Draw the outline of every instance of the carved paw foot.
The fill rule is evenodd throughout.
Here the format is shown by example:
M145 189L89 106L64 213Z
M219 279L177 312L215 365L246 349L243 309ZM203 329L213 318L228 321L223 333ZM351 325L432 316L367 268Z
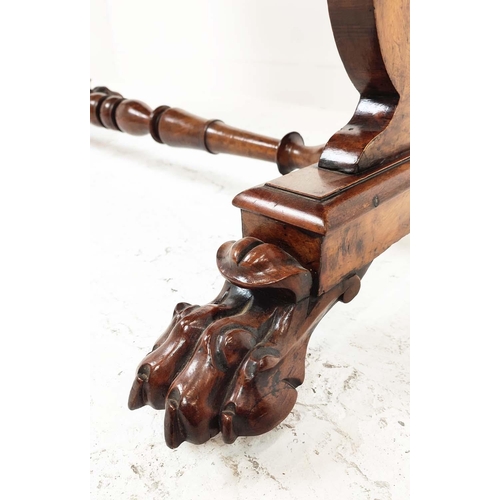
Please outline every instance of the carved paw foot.
M129 396L129 408L135 409L147 404L156 409L165 409L165 437L168 447L175 448L185 441L202 444L221 431L225 442L231 443L240 435L259 435L272 429L284 419L294 406L297 396L296 387L303 382L307 342L314 327L322 316L341 295L353 290L359 283L359 278L345 281L323 300L312 299L310 295L312 280L311 273L299 264L297 260L277 246L249 237L222 245L217 254L218 267L226 281L221 293L212 303L202 306L181 303L176 306L170 325L140 364Z

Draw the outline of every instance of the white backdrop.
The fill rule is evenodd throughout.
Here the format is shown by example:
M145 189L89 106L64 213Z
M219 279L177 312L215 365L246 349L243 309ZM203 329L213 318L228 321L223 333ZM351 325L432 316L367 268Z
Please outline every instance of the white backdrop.
M91 0L91 64L90 73L93 85L104 84L132 97L143 99L150 96L172 106L186 107L200 98L213 100L239 98L283 102L343 111L346 123L354 109L358 96L345 72L336 48L329 20L326 0L259 0L245 1L223 0L142 0Z

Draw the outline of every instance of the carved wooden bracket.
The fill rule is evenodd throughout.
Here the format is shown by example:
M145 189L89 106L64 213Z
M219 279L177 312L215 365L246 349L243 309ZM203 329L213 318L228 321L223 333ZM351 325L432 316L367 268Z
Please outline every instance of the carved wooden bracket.
M331 137L322 153L319 163L319 167L350 173L357 173L409 156L410 140L410 33L409 0L328 0L330 19L338 50L350 79L360 94L360 100L355 112L348 124Z

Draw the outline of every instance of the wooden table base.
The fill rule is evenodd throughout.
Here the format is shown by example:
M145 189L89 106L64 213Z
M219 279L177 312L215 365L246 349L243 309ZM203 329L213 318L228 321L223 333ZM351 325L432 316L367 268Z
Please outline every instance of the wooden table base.
M201 444L220 432L227 443L233 443L237 437L259 435L275 427L289 414L297 398L296 388L304 381L307 345L314 328L336 302L350 302L360 290L361 280L374 259L409 232L409 5L407 0L328 0L334 36L347 71L361 96L352 120L323 146L307 147L295 131L278 140L229 127L217 120L204 120L178 109L161 106L153 110L140 101L131 101L103 87L90 91L90 119L93 124L135 135L151 134L156 141L170 145L200 149L213 153L229 153L275 162L284 176L238 194L233 203L242 210L243 239L222 244L217 254L218 269L226 281L216 299L204 306L181 303L175 307L171 323L139 365L128 400L131 410L147 404L156 409L165 409L165 440L172 449L185 441Z

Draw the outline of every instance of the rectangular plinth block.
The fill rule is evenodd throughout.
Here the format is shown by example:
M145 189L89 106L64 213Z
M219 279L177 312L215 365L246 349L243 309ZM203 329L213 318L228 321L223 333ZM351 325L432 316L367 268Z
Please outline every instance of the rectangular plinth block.
M256 237L264 241L280 245L314 273L316 293L322 294L337 284L343 278L364 267L393 244L410 232L410 162L401 161L361 176L347 176L336 172L320 171L314 166L298 171L301 182L299 184L295 172L273 182L247 190L236 197L233 203L242 210L243 235Z

